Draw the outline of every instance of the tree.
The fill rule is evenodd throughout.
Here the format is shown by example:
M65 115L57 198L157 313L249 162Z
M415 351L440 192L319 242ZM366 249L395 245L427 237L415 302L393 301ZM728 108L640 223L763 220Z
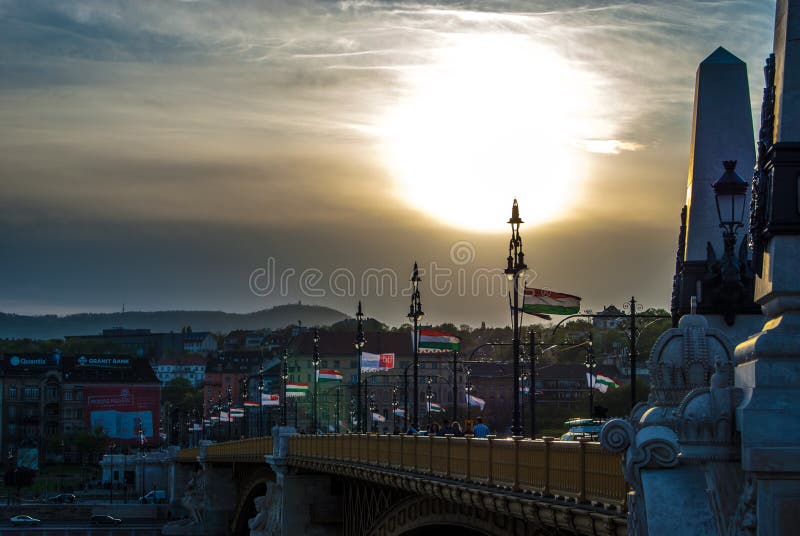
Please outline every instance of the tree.
M94 461L97 455L105 451L109 443L109 436L101 426L97 426L90 432L82 431L75 436L75 443L80 453L82 462L85 454L90 461Z

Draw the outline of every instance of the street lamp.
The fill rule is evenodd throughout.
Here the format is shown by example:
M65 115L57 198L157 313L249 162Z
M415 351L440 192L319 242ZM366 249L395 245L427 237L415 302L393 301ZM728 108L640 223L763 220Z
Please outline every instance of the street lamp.
M357 431L361 432L365 431L361 416L362 401L361 396L361 380L362 358L363 349L366 343L366 339L364 334L363 323L364 315L362 311L362 304L359 300L356 316L357 326L357 332L354 344L357 351L357 390L356 405L358 418L357 425Z
M281 426L284 427L287 425L287 400L286 396L287 392L287 383L289 378L288 369L288 349L284 349L282 360L282 374L281 372L282 382L281 407Z
M470 421L470 416L471 394L473 388L471 380L471 367L467 367L465 371L466 376L465 380L466 406L466 421Z
M312 424L315 435L319 429L318 416L318 381L320 360L319 345L319 340L320 340L317 328L315 328L313 334L313 356L312 361L314 369L314 389L313 396L312 419Z
M530 435L531 439L535 439L536 435L536 416L535 412L536 408L536 353L535 332L533 328L531 328L529 334L530 349L529 353L530 367L530 386L529 390L530 412Z
M264 379L264 372L263 356L259 370L258 397L259 406L258 423L258 429L259 437L263 437L262 429L263 413L263 393L265 388Z
M411 302L407 316L413 323L413 331L414 335L413 340L413 397L414 395L412 427L416 430L419 429L418 422L419 424L419 322L424 316L421 305L419 289L420 278L417 264L415 261L411 280L412 290Z
M109 481L109 503L113 505L113 501L114 467L113 461L114 449L116 448L116 444L113 442L109 444L109 460L110 464Z
M398 393L398 386L393 384L392 391L392 403L391 401L393 420L393 432L398 434L397 417L397 412L399 408Z
M594 372L596 367L596 360L593 351L591 338L586 345L586 356L584 364L588 372L588 381L587 381L589 392L589 418L593 420L594 414L594 407L593 403L595 378Z
M433 397L433 394L431 386L432 382L432 377L428 376L426 379L426 385L427 383L426 392L427 409L428 425L428 434L431 430L431 405Z
M243 376L242 380L240 397L242 401L242 407L245 414L242 420L242 428L241 433L246 439L249 435L248 422L249 411L245 402L247 402L249 397L249 381L247 376Z
M524 261L524 254L522 250L522 242L519 232L519 227L523 222L520 217L517 200L515 198L512 207L512 215L508 222L511 226L512 233L509 243L509 250L507 260L507 266L504 272L510 281L513 281L513 304L512 309L513 347L513 391L515 395L513 399L512 430L512 436L520 436L522 432L519 397L520 361L520 339L519 332L520 326L518 281L520 275L527 267Z
M369 395L369 412L370 422L372 422L372 431L377 433L377 425L374 415L376 411L375 393L374 392Z
M232 390L230 384L228 384L226 389L227 399L228 428L228 440L231 440L232 426L232 417L231 413L232 399Z
M735 171L736 161L723 161L725 172L712 186L715 194L715 199L720 228L723 228L724 253L722 259L712 269L717 277L718 286L717 291L720 303L724 309L724 317L727 325L733 325L735 318L735 306L743 301L746 285L746 280L749 276L746 258L741 252L738 259L734 252L736 241L736 231L743 226L745 206L745 198L748 185Z

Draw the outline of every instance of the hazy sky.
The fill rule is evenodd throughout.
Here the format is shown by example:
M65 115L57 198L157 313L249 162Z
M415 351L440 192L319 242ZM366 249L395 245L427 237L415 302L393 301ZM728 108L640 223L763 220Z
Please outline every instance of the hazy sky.
M422 298L429 322L507 323L507 299L479 270L504 267L509 233L505 225L514 195L520 202L524 248L536 285L583 296L583 306L597 309L635 295L647 306L668 306L680 209L684 202L696 64L721 45L748 63L754 118L759 118L763 58L772 50L773 1L577 2L332 2L97 1L49 2L0 0L0 311L24 313L136 310L191 308L248 311L297 300L328 305L351 313L362 294L366 313L393 325L404 321L409 299L391 286L392 272L404 287L415 259L425 270Z

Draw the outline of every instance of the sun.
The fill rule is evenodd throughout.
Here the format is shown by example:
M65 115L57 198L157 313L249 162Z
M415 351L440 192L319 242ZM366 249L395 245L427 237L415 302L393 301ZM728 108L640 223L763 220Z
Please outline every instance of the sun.
M505 230L513 197L519 198L525 221L534 224L553 220L565 215L577 195L583 173L583 153L573 140L591 130L592 108L599 105L594 89L596 82L591 75L571 67L570 63L545 47L537 45L525 35L469 35L452 36L451 42L436 52L432 65L409 71L406 93L388 112L381 122L383 156L395 180L397 195L410 205L452 226L479 231Z

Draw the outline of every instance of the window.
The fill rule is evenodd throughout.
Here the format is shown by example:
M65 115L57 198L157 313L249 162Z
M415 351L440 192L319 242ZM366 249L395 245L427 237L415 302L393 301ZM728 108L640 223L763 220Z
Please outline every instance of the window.
M77 390L75 393L75 400L79 401L83 400L83 396L84 394L82 390Z
M64 400L67 401L72 401L73 399L73 391L69 390L68 391L64 391Z
M16 418L16 407L14 406L9 406L8 409L8 418L13 420L14 419Z
M50 384L47 388L47 397L49 400L53 400L57 399L57 386L51 385Z
M17 397L17 387L13 385L9 386L8 393L8 398L11 400L15 400Z
M340 360L334 360L334 367L335 369L339 369L340 367Z

